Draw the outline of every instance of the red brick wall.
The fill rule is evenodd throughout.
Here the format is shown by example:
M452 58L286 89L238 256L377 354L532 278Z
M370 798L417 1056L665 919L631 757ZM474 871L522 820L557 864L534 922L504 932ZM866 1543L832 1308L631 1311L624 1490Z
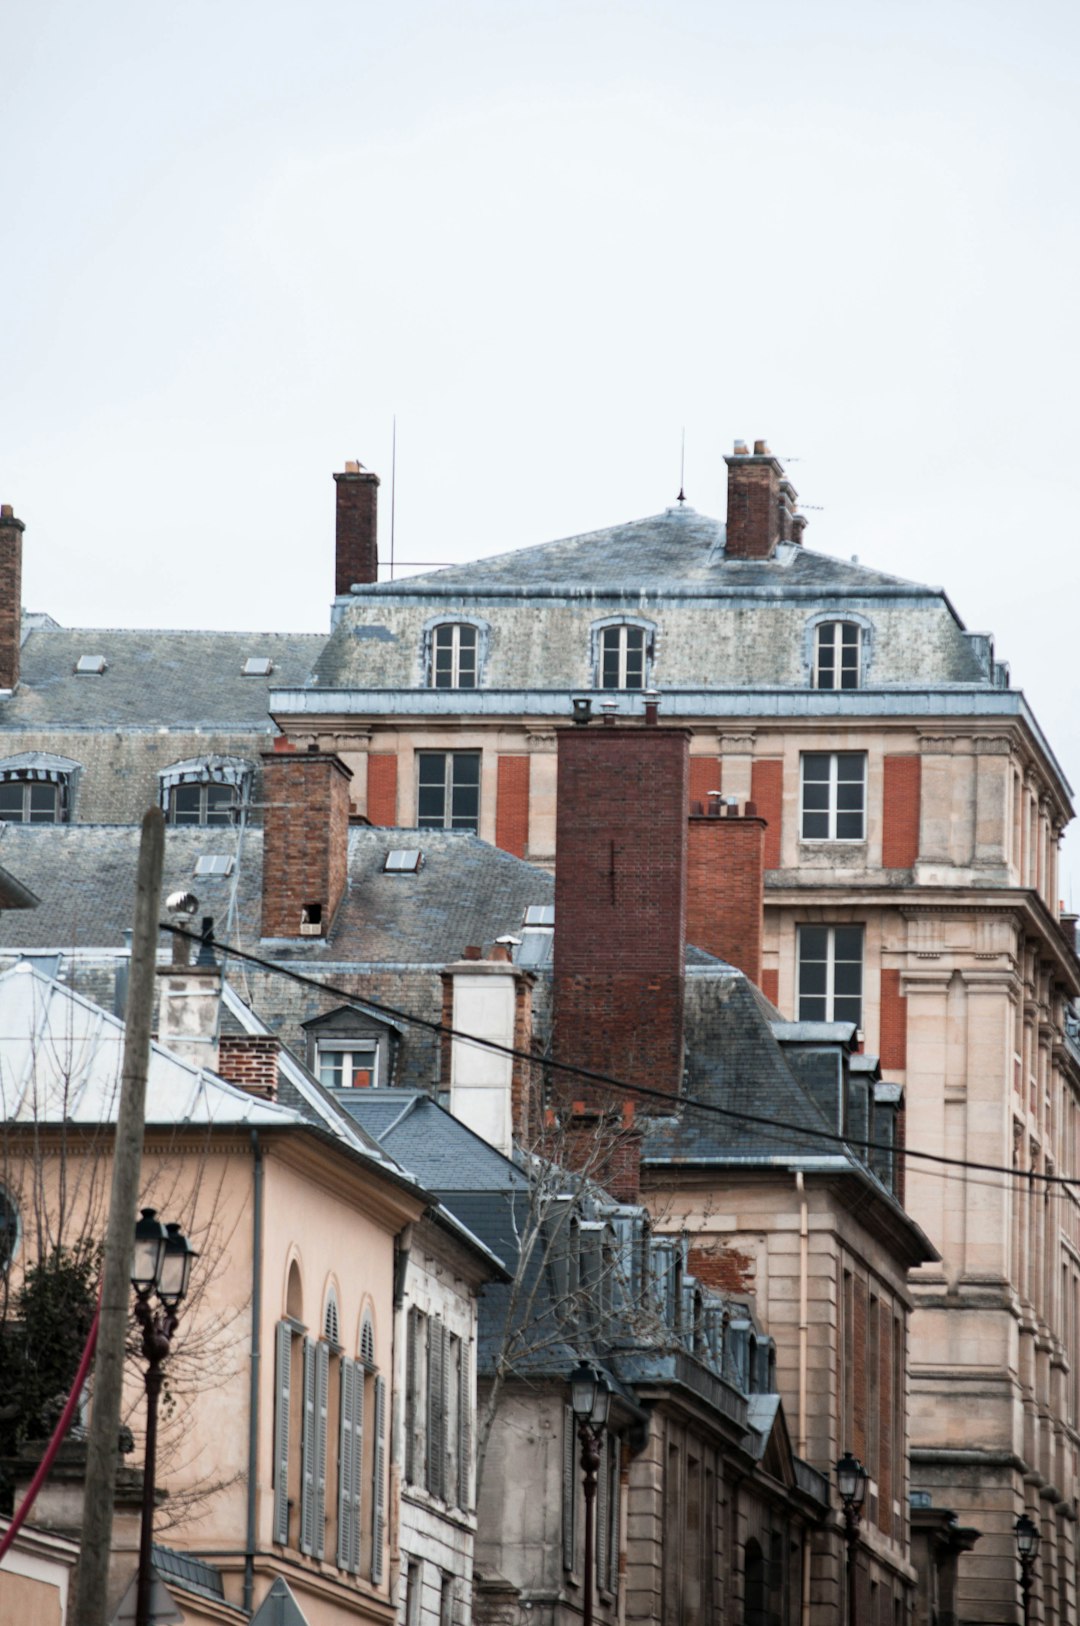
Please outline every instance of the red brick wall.
M762 970L760 986L764 994L774 1005L778 1006L779 984L779 973L777 968L766 968Z
M918 756L886 755L884 759L882 827L882 863L884 868L911 868L918 859L921 785L921 760Z
M556 1057L674 1094L681 1087L686 908L688 734L680 729L591 726L559 730L553 1049ZM597 1093L578 1083L574 1090L596 1103ZM647 1098L640 1099L638 1111L651 1111Z
M763 924L765 820L756 817L692 816L689 821L687 863L687 936L690 943L742 969L749 978L760 986Z
M764 865L766 870L779 868L781 860L782 803L783 791L783 763L781 759L755 759L752 764L751 797L759 816L767 821L764 850Z
M322 936L327 935L346 886L350 773L335 756L318 752L274 753L263 753L265 803L262 914L263 937L299 937L302 907L317 902L322 908Z
M496 846L520 858L525 858L528 838L529 790L530 780L530 758L525 755L499 755L497 766Z
M689 796L691 812L700 811L707 814L709 807L708 798L709 793L720 789L722 785L721 771L722 765L721 759L712 757L689 756Z
M728 559L763 559L771 556L780 535L779 466L771 457L756 458L728 458L728 486L726 552Z
M335 473L336 495L336 529L335 594L348 595L354 583L375 583L378 575L377 534L377 508L378 476L365 470L358 472Z
M755 1262L753 1258L733 1247L715 1243L707 1247L689 1248L688 1265L693 1276L704 1284L720 1291L741 1294L755 1291Z
M896 969L882 969L881 976L879 1054L883 1070L906 1068L907 1000L900 990L900 971Z
M397 826L397 757L395 753L371 753L367 760L368 777L366 815L372 825L387 827Z
M5 504L0 507L0 689L13 689L18 684L20 665L21 623L21 575L23 522L13 516L11 505Z
M277 1082L277 1067L280 1042L275 1035L222 1035L219 1040L219 1075L229 1082L271 1099L275 1097Z

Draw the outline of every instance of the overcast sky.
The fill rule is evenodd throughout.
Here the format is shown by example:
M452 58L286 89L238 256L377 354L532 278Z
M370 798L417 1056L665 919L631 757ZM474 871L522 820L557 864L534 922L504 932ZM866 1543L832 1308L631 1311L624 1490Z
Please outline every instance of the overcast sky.
M25 601L69 624L323 629L332 588L333 470L354 456L382 474L383 549L388 546L392 416L398 421L396 553L401 560L462 560L658 511L676 496L684 425L687 497L722 518L726 453L735 437L765 437L784 460L810 516L807 545L946 587L969 627L992 631L1080 791L1080 725L1071 682L1080 548L1072 474L1080 447L1077 341L1080 7L1060 2L670 0L670 4L453 0L139 3L8 0L0 14L3 107L0 149L0 494L26 522Z

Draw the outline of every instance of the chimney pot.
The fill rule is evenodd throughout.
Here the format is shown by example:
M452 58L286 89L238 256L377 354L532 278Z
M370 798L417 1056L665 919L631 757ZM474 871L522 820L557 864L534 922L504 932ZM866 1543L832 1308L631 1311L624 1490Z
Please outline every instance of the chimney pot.
M9 520L13 518L13 508L11 504L0 504L0 519Z
M766 456L771 455L767 443L764 439L754 441L754 456Z
M482 947L477 945L469 945L464 948L462 959L468 961L480 961L483 957Z
M734 442L733 455L738 456L748 456L748 452L747 443L743 440L737 440Z

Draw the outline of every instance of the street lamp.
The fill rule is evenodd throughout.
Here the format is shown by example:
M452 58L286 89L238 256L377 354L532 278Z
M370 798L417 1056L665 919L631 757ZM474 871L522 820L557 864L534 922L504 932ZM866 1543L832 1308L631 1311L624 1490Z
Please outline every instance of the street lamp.
M153 1514L154 1510L158 1403L163 1381L162 1364L171 1351L171 1340L177 1325L180 1306L187 1293L191 1269L196 1254L177 1223L162 1225L153 1208L144 1208L135 1227L135 1244L131 1280L136 1295L135 1314L143 1332L142 1351L148 1364L145 1375L147 1410L144 1473L135 1626L151 1626ZM149 1302L155 1290L162 1309L154 1310Z
M1036 1523L1026 1514L1022 1514L1016 1521L1014 1528L1014 1535L1021 1568L1021 1582L1023 1617L1024 1626L1029 1626L1030 1617L1031 1593L1033 1583L1032 1574L1040 1542L1040 1532Z
M593 1550L594 1508L603 1435L610 1407L611 1389L605 1374L594 1365L582 1362L570 1377L571 1405L578 1426L585 1501L585 1528L583 1626L593 1626Z
M865 1496L868 1475L860 1461L847 1451L837 1463L835 1469L838 1490L842 1501L845 1525L847 1600L847 1626L856 1626L857 1600L857 1586L856 1551L858 1542L862 1508Z

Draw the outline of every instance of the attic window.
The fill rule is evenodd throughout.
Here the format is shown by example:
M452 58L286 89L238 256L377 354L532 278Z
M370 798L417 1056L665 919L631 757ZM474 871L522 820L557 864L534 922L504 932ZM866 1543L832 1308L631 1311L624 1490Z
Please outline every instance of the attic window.
M322 936L322 902L309 902L302 907L301 914L300 935Z
M233 857L228 855L216 855L202 854L197 857L194 869L195 876L211 877L209 876L226 877L231 873L233 865Z
M77 659L74 670L75 675L102 675L106 669L106 661L103 655L82 655Z
M555 914L554 905L532 905L526 907L523 919L524 926L544 926L553 927Z
M384 868L384 873L416 873L421 866L422 854L420 849L395 849L387 852L385 857Z
M242 676L269 676L273 669L273 663L270 657L249 657L245 660L242 670Z
M550 963L553 948L555 905L532 905L525 908L523 919L523 928L520 942L514 953L514 963L527 968L536 968Z

